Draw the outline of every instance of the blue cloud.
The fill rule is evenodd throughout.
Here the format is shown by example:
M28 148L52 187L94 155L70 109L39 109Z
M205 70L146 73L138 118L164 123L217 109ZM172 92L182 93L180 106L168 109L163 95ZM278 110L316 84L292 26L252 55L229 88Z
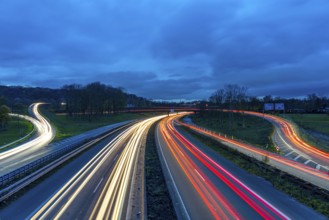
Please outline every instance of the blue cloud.
M59 87L66 83L86 83L101 79L105 83L123 87L128 91L151 98L206 98L214 90L228 83L236 83L247 86L253 95L270 94L284 96L298 96L313 92L325 95L329 95L325 85L329 85L329 80L326 76L328 70L329 40L329 30L326 26L329 22L329 2L325 0L288 0L284 1L272 0L265 1L259 0L165 0L142 0L137 4L132 1L118 1L96 0L92 1L64 0L53 1L49 0L4 0L0 9L0 75L1 83L6 84Z

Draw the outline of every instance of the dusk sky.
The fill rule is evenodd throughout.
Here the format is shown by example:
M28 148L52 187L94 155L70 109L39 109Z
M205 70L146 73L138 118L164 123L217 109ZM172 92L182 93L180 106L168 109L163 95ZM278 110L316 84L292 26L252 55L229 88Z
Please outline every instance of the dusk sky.
M203 99L209 97L211 93L227 84L236 84L247 86L249 95L261 96L270 94L285 97L303 96L312 93L320 95L329 95L329 0L323 0L99 0L2 0L0 8L0 85L17 85L59 88L65 84L77 83L84 84L97 81L117 87L123 87L127 92L148 98L159 99Z

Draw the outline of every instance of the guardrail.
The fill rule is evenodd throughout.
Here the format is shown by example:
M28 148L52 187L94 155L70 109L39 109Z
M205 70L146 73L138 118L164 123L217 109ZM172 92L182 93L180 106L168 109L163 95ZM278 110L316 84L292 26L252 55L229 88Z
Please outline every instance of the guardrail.
M22 167L0 177L2 188L0 191L0 202L8 198L26 186L30 184L39 178L80 153L90 147L114 133L134 122L117 125L109 131L99 135L91 140L85 140L84 142L76 143L61 149L49 155L45 156Z
M72 144L74 145L69 145L50 154L40 158L15 170L8 173L0 177L0 188L3 188L10 183L19 178L26 175L27 174L31 173L44 165L65 154L77 147L78 144Z
M90 131L88 131L93 133L92 137L86 137L82 134L83 135L77 135L75 139L69 138L62 141L53 145L63 145L65 146L47 155L42 157L6 174L0 176L0 189L7 187L11 183L16 180L33 172L45 165L62 156L94 138L100 137L100 136L109 131L120 127L124 125L127 125L133 122L133 120L115 124L111 126L104 126L108 128L101 131L100 128ZM96 131L101 132L96 135Z

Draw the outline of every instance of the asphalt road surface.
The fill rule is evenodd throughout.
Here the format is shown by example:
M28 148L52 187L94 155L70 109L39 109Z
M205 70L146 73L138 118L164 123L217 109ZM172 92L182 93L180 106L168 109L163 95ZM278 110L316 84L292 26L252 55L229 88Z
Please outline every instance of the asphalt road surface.
M20 218L45 219L61 218L70 219L85 219L89 218L96 219L109 219L107 218L120 219L125 218L129 204L129 196L134 168L137 163L139 148L142 140L145 136L147 130L153 123L162 117L159 116L136 123L120 131L120 132L93 148L82 156L72 162L57 172L63 174L60 177L55 173L9 205L5 205L1 213L0 217L14 219ZM12 212L16 208L24 205L23 212L17 213ZM65 171L69 171L70 175L66 175ZM32 195L37 195L41 194L40 198ZM25 203L30 200L28 204Z
M182 202L182 210L186 210L188 218L193 219L235 219L239 218L246 219L326 219L326 218L275 189L266 181L258 177L249 174L232 163L201 144L188 135L175 128L173 121L171 119L162 121L158 128L158 140L160 151L163 155L177 189ZM180 201L174 201L174 203L180 203Z
M321 150L315 147L310 145L301 139L298 135L292 123L279 117L273 115L265 114L254 112L244 111L244 113L264 118L273 124L275 128L275 131L272 138L274 142L280 149L286 157L298 162L328 173L329 171L329 153Z
M80 155L75 159L68 162L65 166L58 169L53 172L40 180L36 182L24 189L16 195L1 203L0 208L0 219L27 219L31 217L33 213L37 211L64 186L71 179L89 162L100 152L105 149L108 144L112 141L116 139L116 137L127 129L119 129L119 131L115 132L108 137ZM107 163L110 167L109 168L110 171L112 169L111 165L114 161L115 153L119 153L120 151L116 150ZM96 189L97 185L98 184L94 184L92 192ZM89 204L89 200L83 200L82 202Z

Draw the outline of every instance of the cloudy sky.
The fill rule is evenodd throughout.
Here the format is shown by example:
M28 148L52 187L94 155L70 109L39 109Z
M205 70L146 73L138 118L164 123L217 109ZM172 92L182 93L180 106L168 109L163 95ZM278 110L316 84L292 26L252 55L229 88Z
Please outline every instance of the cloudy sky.
M84 84L97 81L117 87L123 87L128 92L149 98L160 99L206 99L215 90L226 84L237 84L247 86L251 95L265 95L270 94L284 97L301 96L313 93L329 96L329 0L323 0L98 0L2 0L0 8L0 85L20 85L58 88L65 84L75 83Z

